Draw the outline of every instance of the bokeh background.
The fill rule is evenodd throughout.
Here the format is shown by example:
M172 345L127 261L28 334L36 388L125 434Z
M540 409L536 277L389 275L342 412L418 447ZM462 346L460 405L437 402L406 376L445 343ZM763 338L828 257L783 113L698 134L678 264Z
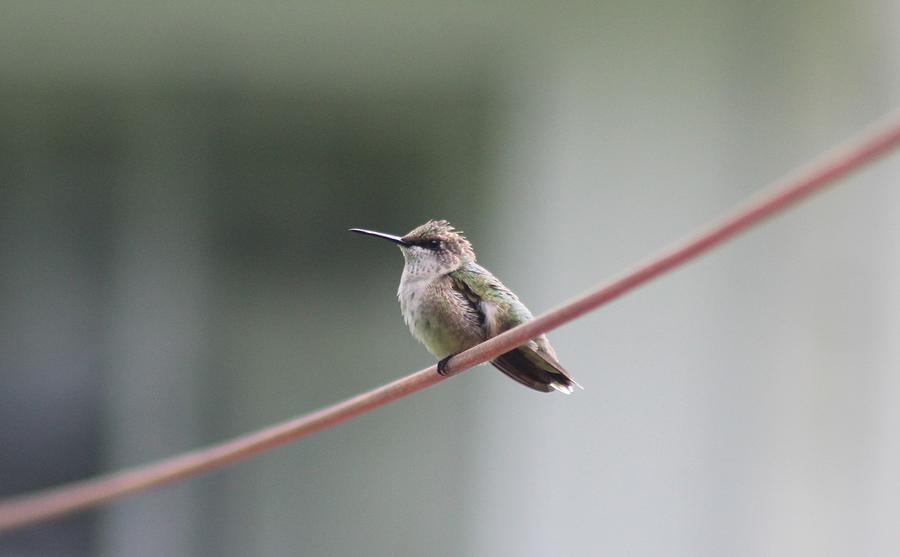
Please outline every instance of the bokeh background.
M0 8L0 494L9 495L167 456L320 407L433 363L404 328L394 296L403 261L394 246L345 233L351 225L401 233L430 218L446 218L467 232L485 263L538 313L616 274L693 229L900 102L900 5L893 1L479 2L412 4L378 0L362 2L3 2ZM213 474L0 538L0 556L221 556L896 555L900 552L900 200L900 157L893 157L666 278L551 334L561 358L587 390L570 397L539 395L484 367L323 434Z

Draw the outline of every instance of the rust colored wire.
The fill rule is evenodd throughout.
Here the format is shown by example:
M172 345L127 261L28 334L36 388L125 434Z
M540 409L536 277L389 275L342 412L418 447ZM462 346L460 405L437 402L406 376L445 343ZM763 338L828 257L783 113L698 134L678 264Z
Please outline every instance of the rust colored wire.
M526 342L531 338L554 329L587 313L664 273L683 264L866 164L900 144L900 113L894 113L883 118L853 138L777 182L707 228L651 258L631 271L528 322L455 356L448 365L448 375L453 375L494 358ZM436 366L431 366L403 378L322 409L224 442L137 467L0 501L0 532L39 522L61 515L96 506L131 493L170 483L216 469L324 430L424 389L446 379L436 373Z

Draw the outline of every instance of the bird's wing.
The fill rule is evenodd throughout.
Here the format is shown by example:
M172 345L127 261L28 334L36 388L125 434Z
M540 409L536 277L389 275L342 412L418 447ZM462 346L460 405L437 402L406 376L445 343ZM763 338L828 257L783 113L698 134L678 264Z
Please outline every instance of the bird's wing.
M472 274L464 268L451 272L448 276L450 279L452 287L462 298L468 302L473 313L477 315L481 326L485 328L486 316L483 310L482 303L483 299L480 293L484 290L479 287L475 278Z
M449 274L455 289L466 298L481 317L481 321L487 337L492 337L534 317L519 299L494 276L476 264L471 264ZM548 392L555 389L570 392L572 386L577 384L559 362L545 335L541 335L522 346L503 354L491 362L499 370L522 384L539 391Z

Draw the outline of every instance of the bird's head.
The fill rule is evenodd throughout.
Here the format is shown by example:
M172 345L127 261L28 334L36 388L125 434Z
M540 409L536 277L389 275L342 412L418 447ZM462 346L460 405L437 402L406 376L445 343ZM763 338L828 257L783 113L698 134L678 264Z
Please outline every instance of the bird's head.
M436 276L451 272L475 260L475 254L469 241L446 220L432 220L415 228L402 237L363 229L352 229L350 231L382 238L398 244L405 258L407 274L418 276Z

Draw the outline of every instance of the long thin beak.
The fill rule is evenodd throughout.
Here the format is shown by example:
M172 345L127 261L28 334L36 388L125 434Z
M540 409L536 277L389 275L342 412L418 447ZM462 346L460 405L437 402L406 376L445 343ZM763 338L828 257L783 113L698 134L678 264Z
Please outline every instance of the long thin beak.
M349 231L361 234L373 236L385 239L402 246L409 245L401 237L393 235L380 232L363 229L355 228L350 228Z

